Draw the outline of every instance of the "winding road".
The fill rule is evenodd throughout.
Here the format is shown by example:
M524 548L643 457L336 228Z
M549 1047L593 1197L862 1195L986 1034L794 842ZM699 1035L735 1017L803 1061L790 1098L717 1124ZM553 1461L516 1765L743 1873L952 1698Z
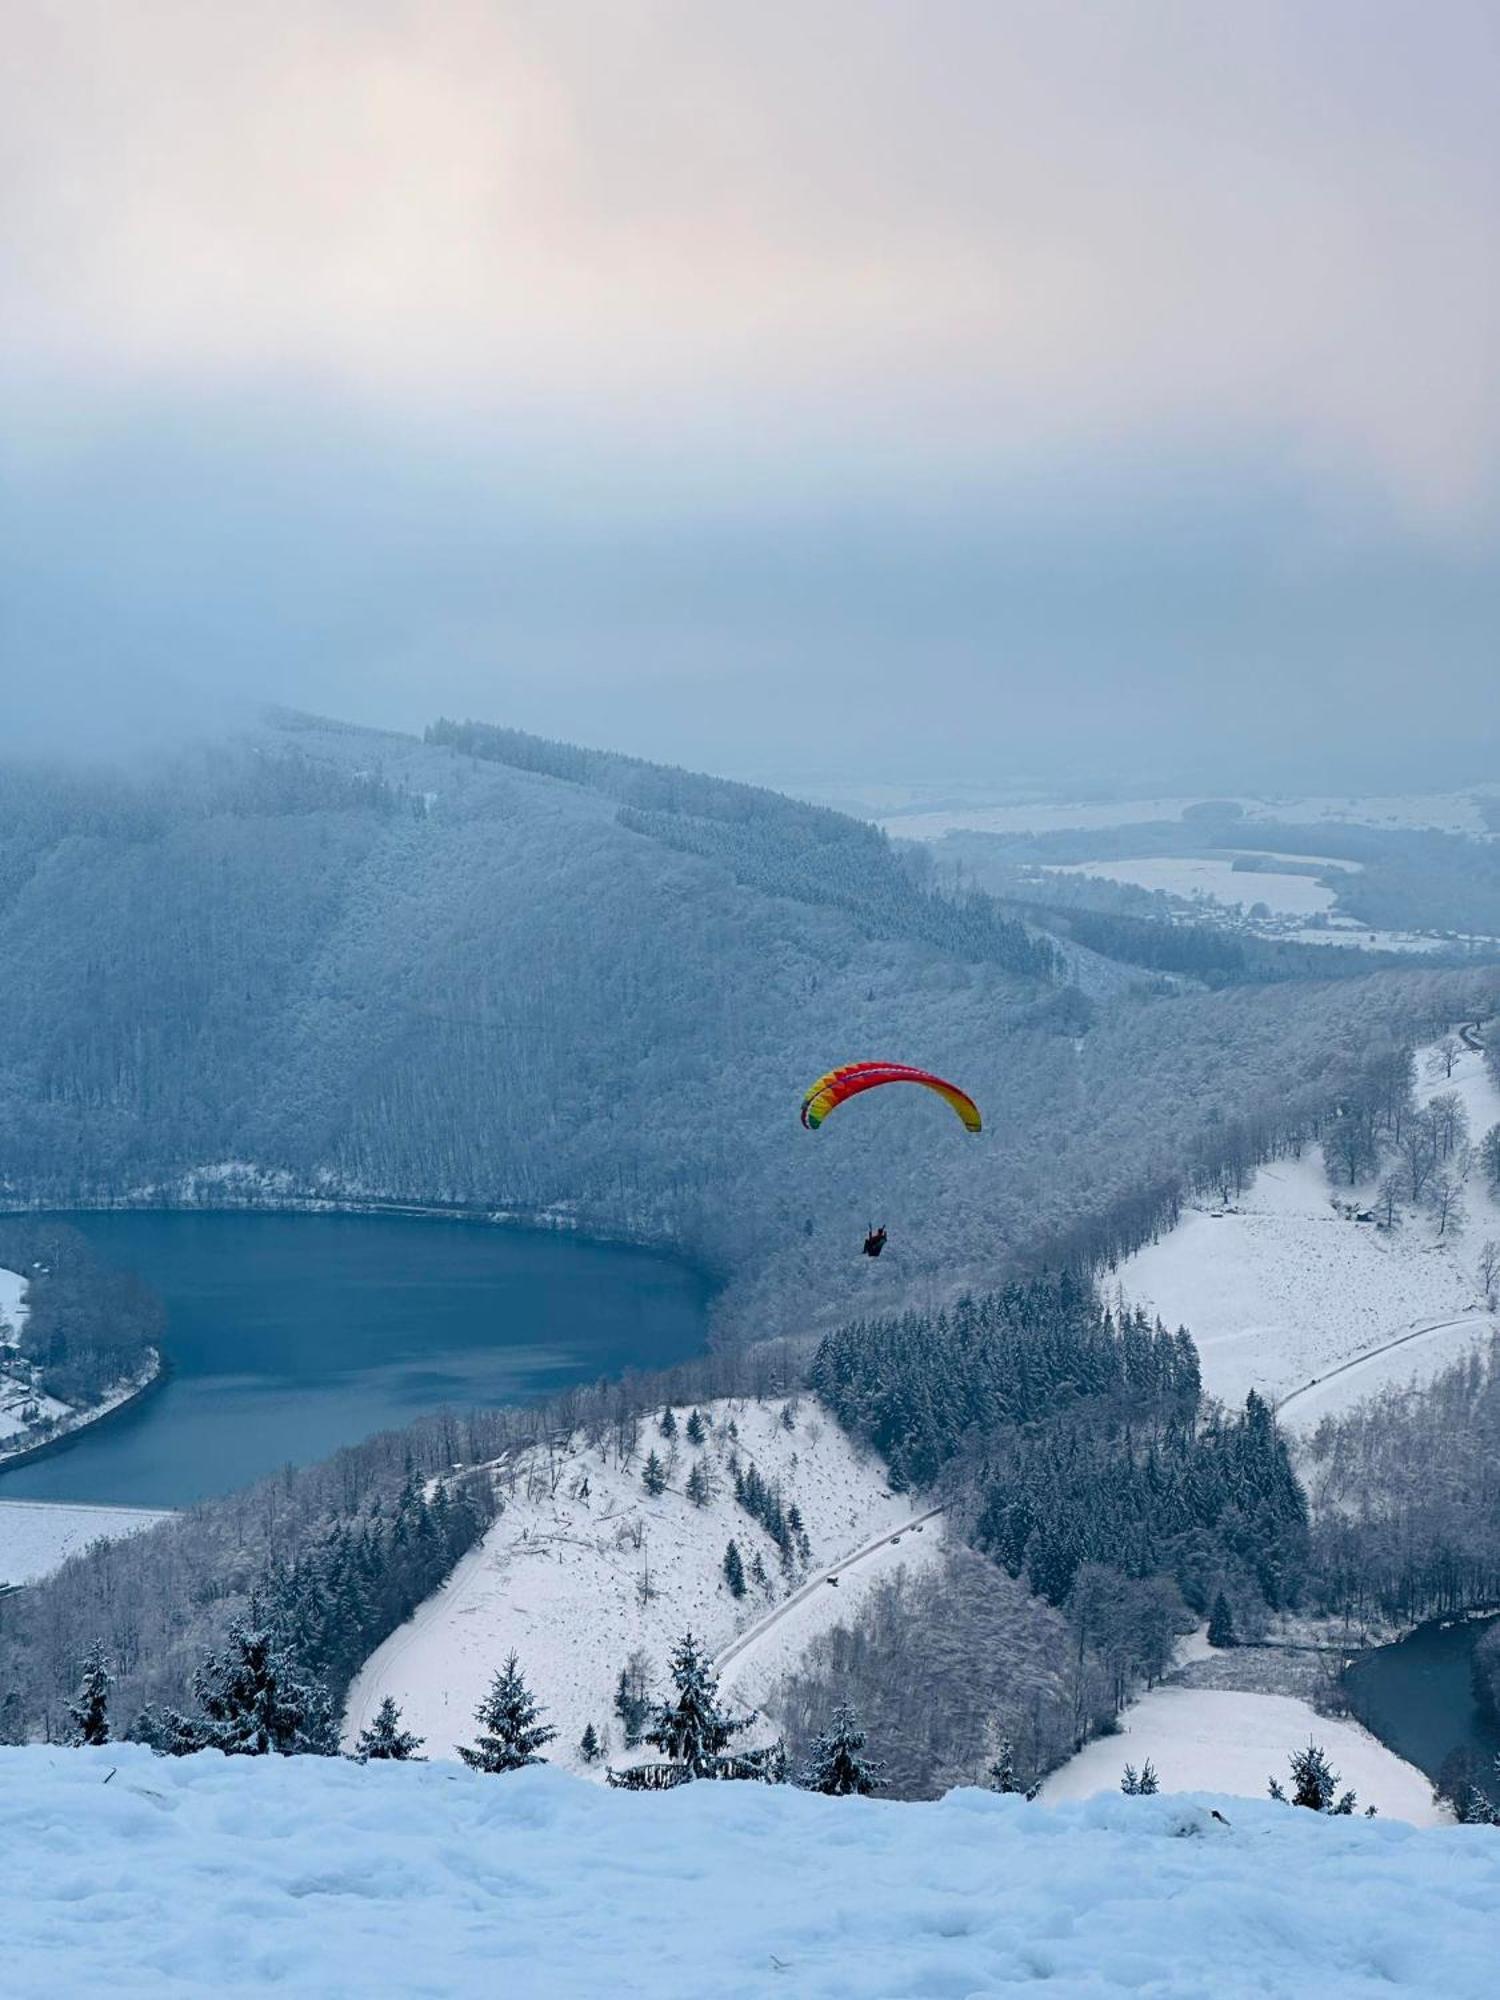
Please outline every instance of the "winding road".
M1488 1312L1477 1311L1415 1326L1344 1363L1287 1394L1274 1405L1275 1415L1282 1416L1300 1400L1341 1376L1361 1368L1402 1346L1434 1334L1471 1327L1494 1327L1496 1323Z

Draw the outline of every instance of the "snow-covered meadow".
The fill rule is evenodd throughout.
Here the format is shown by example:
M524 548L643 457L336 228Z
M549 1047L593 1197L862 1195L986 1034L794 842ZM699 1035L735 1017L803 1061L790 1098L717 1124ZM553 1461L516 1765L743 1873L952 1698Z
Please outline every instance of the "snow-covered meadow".
M1427 1217L1409 1215L1389 1232L1348 1218L1335 1203L1373 1199L1373 1190L1331 1187L1319 1148L1262 1166L1243 1198L1229 1211L1192 1208L1173 1231L1124 1260L1111 1281L1129 1301L1189 1328L1198 1347L1209 1392L1236 1403L1253 1387L1281 1405L1286 1422L1303 1429L1392 1383L1430 1379L1489 1333L1495 1324L1480 1294L1476 1265L1481 1241L1500 1236L1500 1213L1476 1170L1466 1187L1464 1227L1441 1238ZM1456 1092L1465 1105L1475 1141L1500 1118L1500 1099L1477 1052L1465 1049L1450 1078L1434 1072L1433 1051L1423 1050L1418 1059L1419 1096L1425 1101L1443 1089Z
M935 2000L1046 1986L1069 1996L1148 1992L1162 2000L1239 1996L1444 1994L1447 2000L1486 2000L1494 1991L1500 1838L1483 1828L1418 1829L1390 1820L1331 1819L1267 1802L1218 1801L1229 1824L1212 1819L1209 1799L1110 1797L1056 1808L972 1790L924 1806L826 1797L752 1784L694 1784L663 1796L610 1793L548 1768L491 1778L448 1765L368 1765L313 1758L167 1759L130 1745L87 1751L0 1749L0 1848L8 1858L3 1983L13 2000L87 2000L94 1995L414 1995L513 2000L763 2000Z
M611 1706L618 1676L632 1650L644 1649L663 1680L671 1644L690 1626L721 1658L725 1699L751 1709L761 1702L819 1632L854 1611L875 1582L899 1568L933 1563L943 1552L942 1522L887 1487L884 1465L855 1444L809 1400L791 1406L792 1429L783 1423L783 1400L704 1404L709 1430L701 1450L687 1440L688 1406L674 1411L678 1436L669 1442L649 1421L629 1462L619 1463L612 1438L591 1449L580 1435L559 1448L524 1452L504 1470L504 1511L443 1587L373 1654L355 1681L345 1712L351 1740L389 1693L434 1756L450 1756L474 1735L474 1709L512 1648L558 1735L549 1755L583 1771L577 1744L591 1721L617 1763L624 1748ZM788 1579L770 1535L735 1501L731 1466L737 1459L799 1508L812 1556ZM770 1583L733 1598L721 1566L732 1537L748 1570L758 1555ZM643 1488L643 1461L654 1448L668 1471L668 1488L654 1498ZM708 1471L713 1495L699 1507L684 1490L696 1460Z
M1430 1780L1353 1720L1321 1716L1307 1703L1293 1696L1165 1684L1149 1691L1124 1712L1120 1734L1094 1740L1045 1781L1041 1796L1049 1805L1118 1791L1124 1765L1152 1763L1165 1792L1201 1791L1265 1800L1270 1776L1286 1782L1288 1754L1314 1740L1324 1748L1345 1785L1356 1790L1360 1808L1373 1804L1381 1815L1421 1826L1445 1824L1449 1816L1434 1803Z

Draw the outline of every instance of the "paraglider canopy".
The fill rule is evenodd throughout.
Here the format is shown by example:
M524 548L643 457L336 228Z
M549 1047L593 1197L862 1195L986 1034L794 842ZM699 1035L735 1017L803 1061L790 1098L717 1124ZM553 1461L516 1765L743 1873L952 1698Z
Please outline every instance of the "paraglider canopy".
M944 1098L971 1134L978 1134L982 1128L981 1115L973 1099L957 1087L926 1070L909 1065L886 1062L863 1062L838 1067L816 1080L807 1091L801 1105L801 1121L806 1128L816 1130L829 1113L848 1098L874 1088L893 1083L916 1083Z

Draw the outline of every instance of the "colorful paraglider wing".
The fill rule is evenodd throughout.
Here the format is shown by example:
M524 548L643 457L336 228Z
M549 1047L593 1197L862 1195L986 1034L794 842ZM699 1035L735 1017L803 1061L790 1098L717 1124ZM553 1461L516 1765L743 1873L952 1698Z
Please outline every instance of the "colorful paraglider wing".
M817 1129L829 1113L848 1098L867 1090L898 1082L919 1084L945 1099L971 1135L981 1132L982 1122L978 1107L966 1093L928 1071L908 1065L876 1062L865 1062L838 1067L816 1080L803 1098L800 1121L809 1129Z

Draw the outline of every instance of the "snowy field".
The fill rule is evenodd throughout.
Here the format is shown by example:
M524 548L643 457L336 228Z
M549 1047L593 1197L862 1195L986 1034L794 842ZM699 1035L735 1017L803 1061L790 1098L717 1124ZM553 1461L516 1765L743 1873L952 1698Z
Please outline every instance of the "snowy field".
M28 1311L24 1296L27 1280L23 1274L0 1268L0 1337L19 1335Z
M1204 801L1200 796L1108 801L1038 801L1021 804L975 804L928 810L895 811L888 807L877 816L887 831L901 838L938 841L949 831L967 830L1011 834L1103 829L1180 819L1184 810ZM1482 837L1487 827L1475 799L1500 797L1500 785L1488 784L1452 793L1261 798L1241 795L1234 801L1241 805L1247 822L1272 821L1301 825L1321 823L1363 825L1401 830L1431 829Z
M389 1693L433 1755L450 1756L473 1737L473 1713L494 1672L512 1647L558 1734L554 1759L582 1771L576 1746L591 1721L618 1763L624 1747L611 1708L617 1677L632 1650L644 1648L663 1683L670 1646L690 1626L724 1660L724 1695L755 1708L820 1631L852 1613L877 1580L902 1566L930 1565L944 1552L941 1522L888 1489L882 1463L860 1450L808 1399L795 1406L794 1429L783 1428L781 1400L704 1404L712 1426L701 1452L687 1442L687 1407L675 1411L679 1434L671 1445L648 1422L631 1463L619 1466L610 1440L591 1450L580 1436L554 1455L538 1448L515 1461L503 1513L439 1591L373 1654L351 1688L345 1727L351 1739ZM729 1467L735 1456L799 1508L811 1545L811 1561L786 1578L770 1536L735 1501ZM733 1537L748 1568L759 1554L771 1588L750 1584L743 1600L733 1598L721 1572L725 1548ZM641 1464L653 1447L667 1464L669 1486L657 1499L644 1493ZM700 1458L711 1476L714 1497L698 1508L683 1491L693 1463Z
M1269 1776L1286 1781L1288 1754L1312 1740L1322 1745L1345 1786L1356 1790L1360 1810L1373 1803L1381 1815L1423 1827L1444 1824L1448 1816L1434 1805L1430 1781L1354 1721L1319 1716L1309 1704L1290 1696L1169 1685L1152 1689L1126 1710L1120 1735L1096 1739L1045 1781L1041 1797L1050 1805L1117 1791L1125 1763L1154 1765L1164 1792L1200 1791L1264 1800Z
M1157 856L1048 866L1047 873L1094 876L1186 899L1206 895L1225 905L1248 907L1263 902L1276 915L1307 917L1332 909L1335 893L1307 874L1236 871L1229 859L1201 857Z
M1487 1236L1500 1237L1500 1214L1475 1173L1467 1187L1464 1230L1440 1241L1430 1219L1409 1216L1390 1233L1340 1216L1317 1147L1262 1168L1234 1211L1190 1210L1175 1230L1121 1263L1115 1281L1126 1299L1190 1329L1200 1353L1206 1387L1227 1401L1240 1402L1251 1387L1282 1404L1285 1421L1302 1429L1392 1383L1430 1379L1486 1335L1495 1324L1482 1306L1476 1272L1479 1246ZM1419 1053L1419 1096L1451 1088L1464 1100L1476 1142L1500 1117L1500 1100L1476 1052L1464 1052L1451 1080L1432 1076L1426 1051Z
M0 1500L0 1583L19 1584L35 1582L57 1570L67 1558L99 1540L115 1540L141 1531L171 1517L168 1511L74 1504Z
M157 1760L129 1745L90 1751L0 1749L0 1850L8 1857L3 1984L14 2000L264 1994L504 2000L952 2000L1048 1986L1073 1999L1123 1992L1169 2000L1243 1996L1443 1994L1446 2000L1485 2000L1494 1993L1500 1841L1485 1828L1415 1829L1393 1821L1331 1820L1287 1806L1223 1800L1229 1826L1211 1820L1205 1801L1113 1798L1052 1808L971 1790L925 1805L814 1797L789 1787L701 1783L659 1796L607 1792L546 1768L495 1779L448 1766L372 1765L307 1758Z

